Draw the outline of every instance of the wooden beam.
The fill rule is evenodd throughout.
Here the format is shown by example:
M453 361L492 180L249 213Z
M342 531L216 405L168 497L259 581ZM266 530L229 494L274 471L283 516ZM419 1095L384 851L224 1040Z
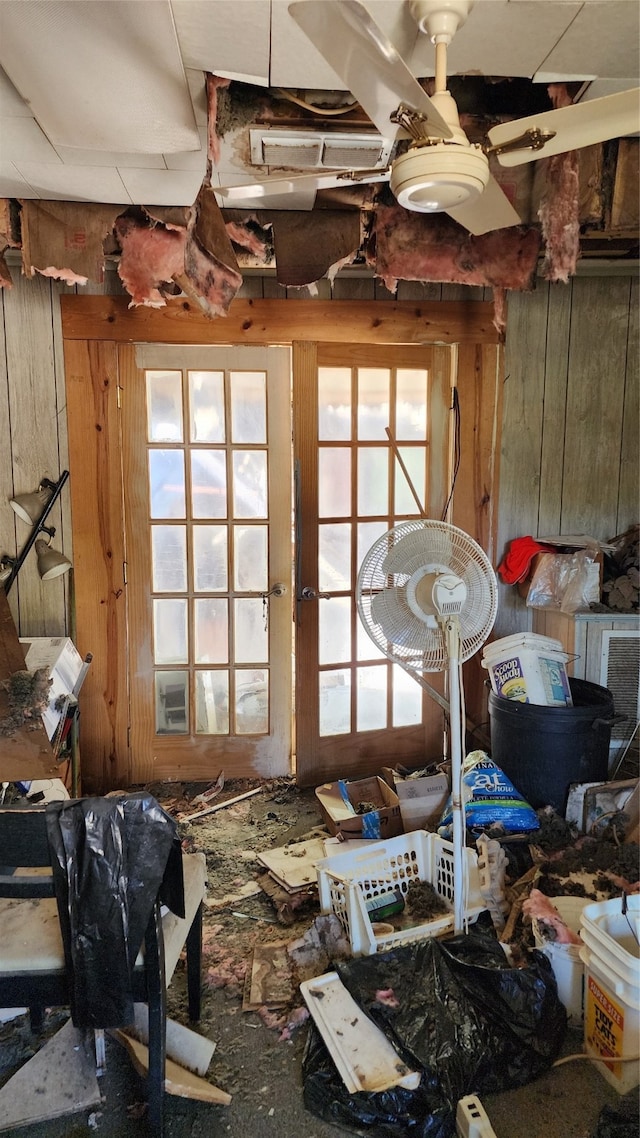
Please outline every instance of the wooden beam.
M106 341L214 344L288 344L294 341L344 342L374 344L467 343L498 343L498 334L493 325L493 305L478 301L425 303L388 301L375 306L366 301L332 301L299 300L285 302L260 299L234 299L227 318L211 320L186 298L169 299L166 306L158 309L141 306L130 309L126 297L68 295L60 297L64 340L102 340Z

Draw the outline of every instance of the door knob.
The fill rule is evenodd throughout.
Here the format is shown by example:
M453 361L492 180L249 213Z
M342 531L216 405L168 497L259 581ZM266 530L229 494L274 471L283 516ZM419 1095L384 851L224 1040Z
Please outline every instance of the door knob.
M330 594L318 591L314 588L310 586L306 586L301 589L300 600L307 600L330 599Z

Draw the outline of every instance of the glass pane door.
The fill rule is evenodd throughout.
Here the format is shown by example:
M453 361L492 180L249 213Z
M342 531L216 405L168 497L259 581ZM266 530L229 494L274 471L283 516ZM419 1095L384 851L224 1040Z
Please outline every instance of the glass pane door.
M359 768L368 774L384 763L423 761L430 736L441 746L441 715L416 681L381 653L364 629L357 615L356 583L359 566L371 545L400 520L420 516L421 509L440 517L448 478L451 349L430 347L384 348L318 345L313 397L307 387L307 404L313 399L313 411L305 413L296 402L296 443L298 494L303 521L298 531L297 659L307 663L297 676L299 703L305 714L297 717L297 769L300 782L317 782ZM400 453L396 459L389 435Z
M224 769L228 777L290 773L291 608L290 367L286 348L182 348L149 345L122 350L122 412L125 470L124 480L131 657L130 677L132 766L143 778L210 778Z

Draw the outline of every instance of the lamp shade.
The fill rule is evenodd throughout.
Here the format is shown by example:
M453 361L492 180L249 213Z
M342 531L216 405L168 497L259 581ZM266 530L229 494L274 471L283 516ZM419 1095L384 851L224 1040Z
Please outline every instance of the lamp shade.
M16 496L10 500L10 504L17 515L29 525L35 525L39 519L52 497L52 490L47 486L42 486L38 490Z
M61 553L49 546L45 540L40 539L35 542L37 558L38 571L42 580L49 580L59 576L69 571L72 566L70 561Z

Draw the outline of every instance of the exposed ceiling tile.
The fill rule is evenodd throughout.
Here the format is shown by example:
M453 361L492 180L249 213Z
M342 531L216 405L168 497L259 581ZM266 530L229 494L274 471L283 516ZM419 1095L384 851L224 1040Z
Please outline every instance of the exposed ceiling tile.
M532 77L556 42L580 10L582 3L572 0L558 3L553 0L519 0L515 4L509 0L477 0L463 26L457 31L448 51L448 70L450 74L475 74L518 77ZM409 64L417 74L430 75L434 73L434 48L427 36L421 36Z
M24 198L33 196L33 190L11 162L5 163L0 163L0 197L19 197Z
M118 0L101 3L90 0L4 0L0 6L0 62L53 144L111 151L157 152L184 151L197 144L195 121L169 0L145 0L144 4Z
M37 123L35 119L16 116L9 116L0 118L0 161L6 162L11 161L18 163L24 161L54 164L62 162L56 151L51 145Z
M151 171L143 169L120 168L119 173L132 201L136 204L163 205L191 205L195 202L202 180L198 171L178 170Z
M601 0L601 2L585 3L568 29L540 65L540 70L568 75L587 75L613 79L639 75L640 67L639 43L640 37L640 5L634 0Z
M33 118L31 111L19 94L2 68L0 68L0 115L10 115Z
M166 169L167 165L162 154L140 154L112 153L104 151L84 150L77 148L56 146L56 152L65 164L78 166L125 167L129 166L137 168Z
M269 78L269 34L270 4L264 0L216 0L215 4L207 0L173 0L172 4L178 37L185 67L196 68L229 78L265 86Z
M195 116L197 126L207 126L208 116L205 76L203 70L186 69L186 75Z
M15 163L19 172L29 184L32 192L21 194L26 198L37 198L62 200L128 204L129 197L117 170L112 168L58 165L26 162ZM157 170L153 175L156 179L162 172Z
M199 132L201 147L199 152L193 151L182 154L171 154L165 156L165 163L168 170L180 170L199 171L202 180L206 171L207 151L207 131L206 127L200 127Z
M290 193L286 193L278 195L272 194L251 199L244 199L240 202L234 202L232 208L236 210L240 209L249 213L255 210L312 210L314 205L316 194L315 189L306 189ZM255 181L254 177L235 173L232 179L226 179L216 176L211 180L215 191L215 185L240 185L249 184ZM224 208L230 206L227 199L217 195L218 204Z

